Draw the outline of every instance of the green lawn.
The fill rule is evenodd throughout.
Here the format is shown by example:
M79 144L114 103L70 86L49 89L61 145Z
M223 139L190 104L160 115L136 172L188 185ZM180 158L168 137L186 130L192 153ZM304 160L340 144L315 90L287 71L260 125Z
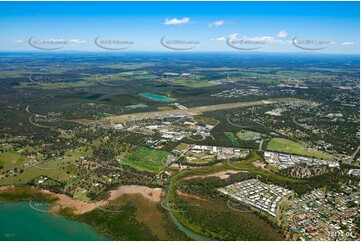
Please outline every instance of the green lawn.
M17 167L23 164L25 160L23 157L21 157L20 153L19 153L15 151L10 151L0 155L0 166L1 166L5 167L3 168L4 170L9 169L16 167Z
M258 139L260 138L260 134L252 131L244 130L242 130L237 133L237 137L238 137L242 140L248 141L251 140Z
M11 151L4 154L0 155L0 166L3 166L3 169L0 169L0 181L0 185L9 185L11 184L16 185L25 184L34 179L40 176L48 176L48 177L58 181L68 181L72 173L68 174L66 173L72 170L73 164L74 166L76 160L81 156L85 156L91 151L85 151L85 146L80 149L82 150L76 149L66 152L66 156L64 159L56 158L54 160L50 159L43 163L38 163L33 161L29 161L25 158L15 151ZM21 169L24 171L21 173L17 172L16 175L7 173L7 176L1 174L1 172L7 171L14 168ZM40 160L41 157L37 157L36 160Z
M237 138L234 134L235 133L229 132L225 132L225 134L230 141L231 141L232 145L238 146L239 144Z
M161 161L166 158L169 154L169 152L152 149L142 147L126 155L125 159L121 160L121 162L131 166L140 170L144 170L152 172L157 172L161 170L164 166L162 162Z
M281 138L274 138L272 139L271 139L267 146L267 150L274 151L278 151L278 152L294 154L306 156L314 157L327 160L334 160L333 156L325 152L314 149L308 149L301 144L287 139Z

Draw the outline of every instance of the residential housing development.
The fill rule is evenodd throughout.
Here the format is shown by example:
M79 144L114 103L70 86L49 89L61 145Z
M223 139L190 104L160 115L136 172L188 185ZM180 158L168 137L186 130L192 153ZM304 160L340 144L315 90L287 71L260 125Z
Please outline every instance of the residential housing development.
M283 198L287 197L293 193L293 192L284 188L271 184L266 184L256 179L250 179L227 186L228 187L217 189L222 193L227 195L236 200L261 210L273 217L276 217L276 211L278 204L281 200Z
M359 208L358 206L360 197L357 191L357 187L343 185L340 189L344 192L326 191L323 189L316 189L307 194L292 199L293 205L286 213L286 218L289 224L290 231L298 234L301 240L320 240L324 241L347 240L354 240L360 235L357 228L359 220Z

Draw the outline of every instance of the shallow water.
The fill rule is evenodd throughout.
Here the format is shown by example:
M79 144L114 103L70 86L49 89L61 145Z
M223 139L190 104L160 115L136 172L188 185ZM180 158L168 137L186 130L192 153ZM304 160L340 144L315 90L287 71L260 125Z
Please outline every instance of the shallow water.
M93 228L86 224L75 221L62 217L53 215L47 212L42 212L35 210L30 207L28 202L17 202L15 203L0 203L0 241L9 240L69 240L76 240L80 241L89 240L110 240L107 238L97 233Z
M157 101L164 102L171 102L175 100L172 98L170 98L160 95L146 93L142 93L138 95Z

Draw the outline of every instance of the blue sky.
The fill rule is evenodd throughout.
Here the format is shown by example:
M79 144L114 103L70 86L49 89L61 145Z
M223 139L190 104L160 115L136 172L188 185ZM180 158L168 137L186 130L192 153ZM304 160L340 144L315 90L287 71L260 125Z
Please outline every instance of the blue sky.
M33 36L32 41L38 41L36 46L47 47L61 46L61 50L98 51L107 51L94 44L95 38L99 36L98 44L112 48L127 47L127 51L175 51L160 44L160 39L165 36L163 43L168 46L180 49L191 47L193 51L246 51L253 48L261 52L305 52L309 51L326 53L359 54L360 30L359 21L359 2L207 2L57 2L0 2L0 51L26 51L39 50L29 45L28 40ZM40 43L48 40L63 41L55 45ZM189 41L186 45L173 44L171 40ZM111 44L107 45L101 40L112 40ZM300 46L305 48L298 48L294 41ZM119 41L129 42L120 44ZM227 40L232 46L226 44Z

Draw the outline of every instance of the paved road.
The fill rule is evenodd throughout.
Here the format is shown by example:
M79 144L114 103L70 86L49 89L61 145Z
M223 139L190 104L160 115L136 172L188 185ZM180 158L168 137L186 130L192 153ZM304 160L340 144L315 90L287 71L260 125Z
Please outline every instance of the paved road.
M259 145L259 149L257 150L262 151L263 151L262 147L264 142L264 139L262 139Z
M356 150L351 156L349 160L345 163L350 164L352 163L352 162L355 158L360 149L360 145Z

